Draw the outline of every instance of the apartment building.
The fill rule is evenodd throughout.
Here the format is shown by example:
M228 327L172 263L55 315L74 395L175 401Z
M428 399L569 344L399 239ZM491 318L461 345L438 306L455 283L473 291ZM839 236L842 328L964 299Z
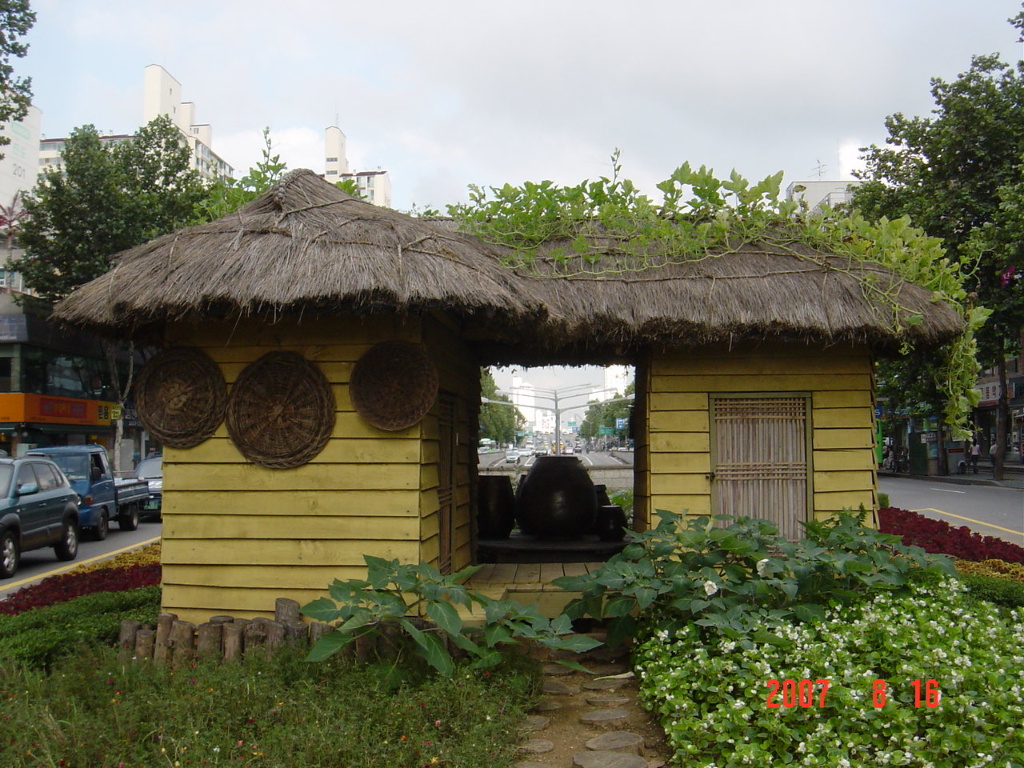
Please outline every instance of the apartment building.
M142 120L145 125L161 115L168 115L181 132L183 141L190 149L193 169L206 180L233 178L233 168L212 150L212 126L195 122L196 107L193 102L181 101L182 85L160 65L150 65L145 68L144 75ZM57 138L45 138L38 142L38 175L50 170L62 170L61 158L67 137ZM99 136L102 143L117 143L131 138L131 134L110 134Z
M324 179L333 183L349 179L354 180L361 197L377 206L391 207L391 184L388 171L379 169L367 171L351 171L347 155L345 134L336 125L325 129L325 166Z

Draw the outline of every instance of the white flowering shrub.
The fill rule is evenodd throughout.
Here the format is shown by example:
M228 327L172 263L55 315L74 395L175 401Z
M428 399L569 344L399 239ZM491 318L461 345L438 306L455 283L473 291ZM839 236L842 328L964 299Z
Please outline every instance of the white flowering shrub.
M658 713L681 765L705 768L781 765L857 768L864 766L914 766L920 768L1024 768L1024 612L1011 611L1005 619L989 604L968 599L958 581L947 579L938 583L910 585L909 593L880 592L869 600L828 608L824 620L774 628L784 642L741 645L721 634L713 641L692 625L673 630L659 630L637 649L636 664L644 705Z

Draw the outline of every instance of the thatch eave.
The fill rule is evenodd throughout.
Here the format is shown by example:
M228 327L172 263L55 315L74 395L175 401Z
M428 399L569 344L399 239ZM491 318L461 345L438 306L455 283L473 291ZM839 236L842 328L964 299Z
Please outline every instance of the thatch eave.
M867 344L883 355L897 351L905 341L925 348L947 343L963 330L960 314L921 287L905 283L884 267L787 245L753 243L701 259L597 273L585 259L555 260L548 255L558 244L545 246L530 267L510 268L516 254L454 231L451 224L420 220L352 198L310 172L297 170L256 200L226 217L156 239L120 255L109 272L75 291L55 308L56 320L107 336L133 338L156 333L167 323L254 318L269 322L309 316L448 313L485 358L495 357L486 348L554 362L564 355L593 355L595 359L622 356L651 347L675 348L774 339L831 344ZM894 304L886 296L895 297L903 319L894 331ZM922 317L916 325L907 321L912 314Z

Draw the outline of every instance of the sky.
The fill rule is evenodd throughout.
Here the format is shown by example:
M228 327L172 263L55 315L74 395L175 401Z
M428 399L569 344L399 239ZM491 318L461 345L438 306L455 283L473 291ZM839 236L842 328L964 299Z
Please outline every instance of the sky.
M143 68L158 63L181 83L183 98L196 104L197 120L213 127L213 148L242 175L261 158L263 127L288 167L323 171L323 129L336 124L345 134L353 170L389 170L395 209L436 208L468 199L468 188L545 180L568 185L612 174L611 154L619 149L623 175L653 197L656 183L685 162L727 175L733 169L754 182L782 170L785 181L850 179L861 147L886 141L885 117L895 113L926 116L933 107L930 78L953 79L968 68L973 54L997 54L1010 63L1022 58L1022 47L1007 20L1021 11L1021 0L619 0L521 0L499 3L476 0L356 2L332 0L31 0L38 19L26 37L28 56L14 63L17 74L31 76L44 137L57 138L88 122L102 132L130 133L141 124ZM539 387L578 384L578 370L532 380Z

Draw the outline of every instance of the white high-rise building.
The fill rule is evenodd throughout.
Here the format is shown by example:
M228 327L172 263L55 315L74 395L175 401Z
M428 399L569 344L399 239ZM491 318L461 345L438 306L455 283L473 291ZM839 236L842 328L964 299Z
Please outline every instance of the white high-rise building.
M160 115L168 115L182 133L192 154L193 168L205 179L227 179L233 176L233 168L212 150L212 129L210 125L196 122L196 107L194 103L181 100L181 84L160 65L153 64L145 67L143 95L143 124L147 124Z
M633 369L631 367L622 365L612 365L604 368L604 384L605 392L598 394L598 399L603 400L614 398L616 392L620 396L624 395L627 386L633 381L634 377Z
M195 124L195 105L191 102L181 102L181 84L160 65L150 65L145 68L143 94L143 124L147 124L160 115L168 115L181 132L183 141L189 148L192 159L192 166L205 180L228 179L233 177L233 168L212 150L212 127L208 124ZM67 138L44 139L38 142L38 171L39 175L50 170L62 170L62 154ZM108 134L99 136L104 144L120 142L132 138L132 134Z
M354 180L361 198L381 207L391 207L391 184L388 171L379 169L372 171L351 171L347 155L345 134L336 125L325 129L325 169L324 178L329 182L334 183L348 179Z
M35 186L39 164L39 146L41 111L31 104L24 119L0 126L0 133L10 139L10 143L0 147L3 157L0 161L0 215L3 219L3 254L0 266L0 290L26 291L20 273L8 271L5 267L7 260L21 255L17 242L17 233L19 222L24 215L23 196Z

